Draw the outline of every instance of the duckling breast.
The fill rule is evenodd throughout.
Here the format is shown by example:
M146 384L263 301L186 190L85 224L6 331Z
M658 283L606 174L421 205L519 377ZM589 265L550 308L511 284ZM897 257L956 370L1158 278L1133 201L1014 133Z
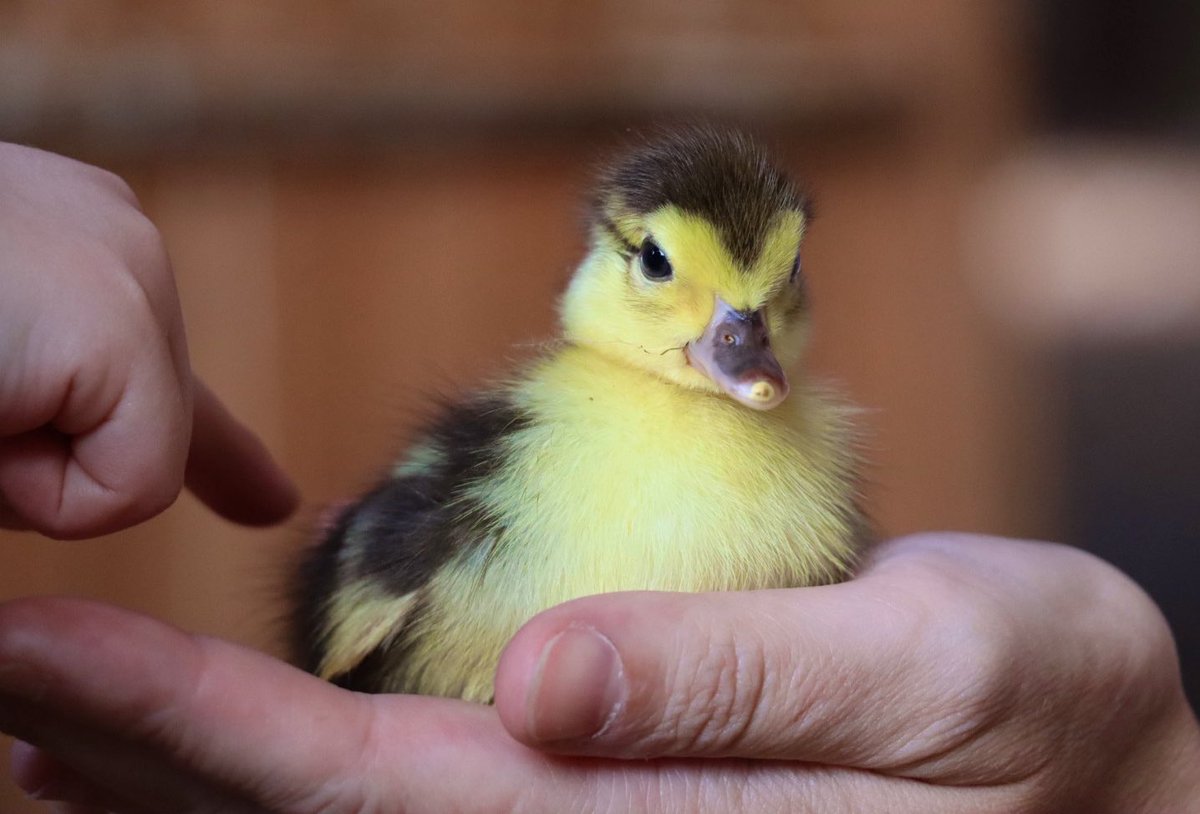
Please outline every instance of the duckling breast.
M499 547L496 557L533 558L546 606L575 596L612 590L718 590L792 586L836 580L851 564L856 531L853 461L849 461L846 412L814 392L797 392L789 408L765 413L750 410L725 397L689 390L613 361L587 349L574 346L545 361L514 389L513 398L531 419L523 429L506 437L505 466L493 478L475 485L473 496L500 518L504 534L517 544Z

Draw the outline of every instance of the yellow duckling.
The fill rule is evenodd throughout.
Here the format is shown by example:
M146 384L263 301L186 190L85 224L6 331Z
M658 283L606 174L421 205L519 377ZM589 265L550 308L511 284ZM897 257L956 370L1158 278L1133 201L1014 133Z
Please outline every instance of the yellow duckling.
M343 512L302 566L294 632L305 668L350 689L378 692L414 692L490 702L500 650L525 621L546 608L583 595L633 589L704 591L803 586L845 577L867 529L856 503L851 411L804 381L790 386L784 369L799 358L809 316L799 248L810 217L806 198L754 143L738 133L698 127L675 132L641 145L602 173L594 203L590 251L574 275L561 304L563 341L504 384L449 408L377 487Z

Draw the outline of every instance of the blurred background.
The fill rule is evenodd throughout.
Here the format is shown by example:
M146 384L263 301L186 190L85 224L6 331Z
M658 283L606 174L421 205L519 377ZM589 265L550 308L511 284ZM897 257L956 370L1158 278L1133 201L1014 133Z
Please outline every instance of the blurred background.
M1150 590L1174 623L1194 701L1200 692L1200 423L1200 9L1189 0L1117 0L777 2L628 0L502 4L487 0L198 2L0 0L0 136L96 163L125 176L164 235L177 272L195 368L264 439L304 488L306 508L286 529L248 532L211 517L188 495L152 523L101 540L66 544L0 532L0 599L38 592L86 595L150 613L185 627L278 652L283 567L307 540L321 507L364 488L402 446L430 393L456 393L503 371L530 343L553 334L555 298L583 250L583 195L596 162L643 125L702 116L743 125L765 139L816 194L819 212L804 259L815 299L815 337L807 374L832 380L867 410L870 508L884 534L947 528L1071 541L1115 562ZM0 811L33 811L9 785L0 785Z

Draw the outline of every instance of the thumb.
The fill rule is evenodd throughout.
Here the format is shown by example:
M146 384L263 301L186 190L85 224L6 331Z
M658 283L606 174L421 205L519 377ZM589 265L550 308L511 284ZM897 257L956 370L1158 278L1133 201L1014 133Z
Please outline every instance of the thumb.
M975 722L997 682L982 679L1004 673L1005 638L977 635L983 623L977 593L955 572L893 552L850 583L816 588L699 594L636 593L595 596L567 603L536 617L517 634L502 657L496 680L496 703L503 725L521 742L562 752L623 757L698 756L785 759L885 770L938 754Z

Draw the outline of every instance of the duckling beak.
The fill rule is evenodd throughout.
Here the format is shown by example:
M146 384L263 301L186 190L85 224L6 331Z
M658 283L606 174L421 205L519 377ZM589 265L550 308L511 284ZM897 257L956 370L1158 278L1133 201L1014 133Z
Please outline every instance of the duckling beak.
M769 336L762 309L750 312L738 311L717 296L712 318L700 338L686 344L685 354L690 364L738 402L756 410L769 410L781 403L788 394L789 386L785 374L770 347Z

